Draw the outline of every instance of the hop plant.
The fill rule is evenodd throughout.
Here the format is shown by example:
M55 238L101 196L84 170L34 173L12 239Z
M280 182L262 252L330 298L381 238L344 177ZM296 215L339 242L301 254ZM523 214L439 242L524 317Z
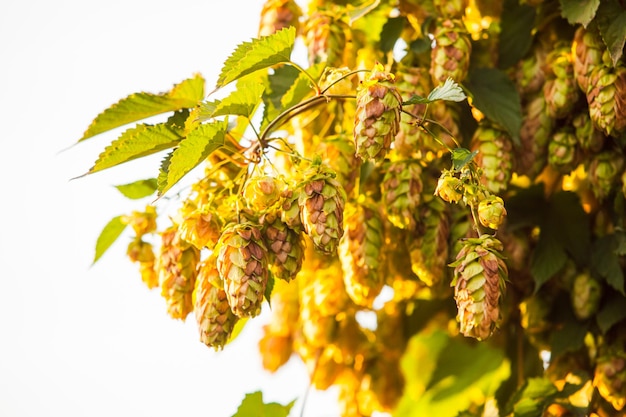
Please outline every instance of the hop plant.
M354 302L358 305L370 308L375 298L380 292L384 283L380 261L381 249L384 239L383 225L378 213L377 208L372 202L364 201L359 201L345 205L345 232L339 246L339 258L341 262L346 292Z
M500 317L500 300L505 287L508 271L500 253L504 249L500 241L488 235L483 235L478 238L470 238L466 240L454 263L454 278L452 284L455 288L454 295L458 309L457 319L460 324L460 332L466 336L482 340L488 338L496 327Z
M258 34L259 37L268 36L284 28L291 26L299 27L299 19L302 15L302 11L296 2L292 0L267 0L264 4L261 13Z
M546 79L542 89L546 100L548 113L555 118L563 118L571 113L580 95L580 93L574 73L573 59L570 46L565 45L561 45L554 48L546 57Z
M359 86L357 90L357 106L354 129L354 138L357 155L364 161L371 160L380 161L386 154L390 147L393 140L399 129L402 106L402 99L397 89L393 84L395 77L391 74L384 71L381 65L377 64L366 79Z
M218 250L217 267L220 276L224 282L224 286L230 306L234 314L240 317L254 317L259 314L268 279L267 258L267 250L263 241L260 229L256 226L249 223L234 223L225 227L220 238L216 249Z
M589 180L595 195L599 200L605 199L611 192L618 181L624 166L624 158L619 152L606 151L593 156L589 166Z
M423 186L422 179L422 168L418 163L406 161L397 161L389 164L383 179L381 186L381 193L383 197L384 206L387 218L394 226L403 229L411 228L415 226L415 213L420 203Z
M227 295L223 288L223 284L216 266L217 258L213 254L201 262L198 267L198 273L194 291L195 302L194 303L194 311L198 327L201 342L210 347L212 347L216 350L222 349L227 342L233 331L235 325L239 319L232 311L229 304Z
M469 33L460 19L446 19L438 21L437 26L433 34L435 45L431 52L430 74L434 85L438 85L445 82L449 77L458 83L462 83L467 76L469 68L471 51L472 50Z
M472 138L470 146L472 151L478 151L475 160L477 164L483 171L483 175L481 180L487 190L497 195L507 189L513 170L513 165L512 152L513 146L511 138L504 130L489 123L483 122L476 130Z
M346 197L344 189L334 177L334 174L321 164L314 164L304 175L304 181L300 186L299 198L298 203L300 208L301 220L305 233L311 238L316 248L323 253L330 254L335 253L340 240L343 235L343 213Z

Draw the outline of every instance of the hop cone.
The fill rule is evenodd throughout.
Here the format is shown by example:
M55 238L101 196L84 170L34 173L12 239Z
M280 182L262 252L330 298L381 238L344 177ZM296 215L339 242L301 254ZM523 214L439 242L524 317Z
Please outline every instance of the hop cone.
M587 109L577 114L571 122L575 129L575 134L580 147L583 151L598 152L602 149L605 141L605 137L603 133L594 127Z
M586 29L582 26L579 26L575 33L572 46L573 56L573 68L577 83L581 90L585 92L588 90L590 74L594 68L602 64L602 56L605 48L598 32L590 29Z
M536 94L541 90L545 80L545 74L543 68L545 62L546 54L543 48L537 46L528 57L520 61L516 69L515 79L517 88L521 96L531 96Z
M162 242L158 268L159 272L159 284L161 288L161 295L166 299L167 312L172 318L184 320L193 310L192 296L197 274L197 265L199 261L199 250L180 239L180 234L174 226L162 232Z
M624 158L622 154L614 151L606 151L593 156L589 166L589 180L593 191L595 195L599 200L603 200L609 195L619 179L619 176L622 172L624 164Z
M466 240L454 263L454 276L455 296L458 312L457 319L460 324L460 332L466 336L482 340L489 338L499 319L500 311L499 307L501 295L504 288L508 273L507 268L499 253L504 249L501 242L488 235L483 235L479 238L470 238Z
M543 88L543 92L546 99L548 113L555 118L563 118L571 113L580 95L580 91L578 87L574 72L572 55L570 47L563 45L555 47L546 58L546 79Z
M304 243L301 234L290 228L275 215L268 213L262 218L263 232L268 249L268 266L274 277L284 280L289 281L295 278L301 268L304 254Z
M545 98L543 95L537 95L524 106L522 127L520 132L521 150L517 154L517 167L518 173L534 178L542 171L547 162L548 144L552 131L554 120L547 112Z
M589 78L589 86L586 93L590 117L595 127L604 132L607 136L612 135L617 136L626 130L626 83L626 67L620 64L616 68L600 65L593 70Z
M405 68L403 67L398 70L396 83L398 91L403 97L412 97L414 94L425 98L432 89L430 77L426 68L418 67L411 67ZM416 119L402 112L400 127L394 139L394 148L403 156L410 157L421 148L421 142L428 137L416 123ZM417 116L423 115L426 109L426 105L422 104L416 104L404 109L410 113Z
M339 183L333 176L333 174L321 165L319 165L310 169L305 175L305 179L301 186L298 203L300 207L301 219L304 230L313 241L316 248L323 253L330 254L334 253L343 234L343 212L346 199L345 192Z
M195 303L194 310L201 341L208 346L217 350L223 348L232 333L233 329L239 318L231 310L226 293L223 289L217 268L215 256L211 256L199 264L195 290Z
M300 233L303 229L300 212L300 207L298 203L301 191L298 187L291 185L286 188L281 194L281 206L280 213L281 221L293 230Z
M341 263L346 291L352 300L358 305L366 307L371 307L375 297L380 293L384 283L384 278L381 272L381 248L383 244L384 235L383 225L375 206L370 202L349 203L345 210L345 232L339 246L339 256Z
M479 151L474 160L483 171L482 181L488 190L494 194L498 194L507 189L512 174L513 166L512 152L513 146L510 136L503 130L493 125L485 123L479 126L474 133L470 146L472 151Z
M210 205L206 205L201 208L194 208L194 206L184 205L181 211L182 220L179 228L182 239L192 244L198 249L202 249L206 247L212 249L216 244L221 232L222 222L218 215L212 210Z
M451 78L458 83L463 82L467 76L469 68L471 49L470 36L461 20L455 19L447 19L439 21L434 33L435 46L431 52L431 57L430 72L434 86L445 82L447 78Z
M223 231L218 244L219 251L217 261L218 271L224 282L224 287L233 313L239 317L254 317L259 315L268 278L267 261L267 250L262 240L262 236L259 227L246 223L228 225Z
M351 193L355 186L360 170L361 160L356 156L354 143L352 139L345 135L338 135L326 139L321 143L320 154L324 155L323 159L323 163L330 167L336 174L337 181L341 184L348 195Z
M388 220L394 225L402 229L412 228L415 224L415 213L421 199L421 194L423 187L421 176L422 172L421 166L417 162L397 161L390 164L386 172L381 185L381 190L385 209Z
M137 211L133 211L130 215L122 217L122 222L132 227L135 233L135 236L139 238L146 234L154 232L156 229L156 220L157 214L154 206L147 206L145 211L141 212Z
M459 19L463 17L465 13L465 9L469 6L469 0L433 0L433 4L437 12L443 17L454 19Z
M357 106L354 129L354 136L356 152L363 161L373 159L377 161L384 157L389 149L393 140L399 129L402 102L402 98L394 85L394 76L383 71L381 66L377 65L366 80L361 83L357 90Z
M520 323L523 328L526 335L528 335L530 342L539 349L549 349L549 338L552 327L549 317L552 305L549 299L541 294L537 294L522 301L519 306L520 314Z
M566 174L572 171L576 166L578 157L577 146L578 141L575 135L569 127L562 128L553 135L548 147L548 163L562 173Z
M324 62L329 66L338 68L344 66L344 53L346 49L347 35L349 32L349 28L346 23L337 18L331 11L323 9L318 9L311 14L304 24L303 30L305 36L304 41L308 51L309 64L313 65L317 63Z
M268 36L286 27L292 26L299 27L299 19L302 15L302 11L296 2L292 0L267 0L264 4L261 13L258 36Z
M612 352L601 356L597 361L593 380L593 384L598 390L601 396L612 405L615 410L620 411L626 406L626 354L622 351L617 352Z
M602 291L600 283L592 277L589 272L583 272L575 276L573 281L572 288L570 292L572 305L575 314L578 319L584 320L592 316L598 309Z
M249 208L254 211L259 212L265 211L272 206L279 200L281 191L277 178L267 175L251 177L246 183L243 194L245 200Z
M450 229L449 219L446 210L446 206L441 199L431 198L420 210L420 223L416 229L408 235L407 242L413 272L418 276L420 280L430 287L437 286L446 274L449 250L448 240Z

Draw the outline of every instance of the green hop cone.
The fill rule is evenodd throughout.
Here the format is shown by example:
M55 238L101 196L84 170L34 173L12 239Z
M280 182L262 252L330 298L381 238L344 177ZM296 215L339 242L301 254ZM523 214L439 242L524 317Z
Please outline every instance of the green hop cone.
M540 92L545 80L545 74L543 68L545 61L546 53L540 43L539 46L535 47L529 56L520 61L516 68L515 77L516 86L521 96L533 96Z
M258 34L259 37L268 36L282 29L291 26L295 26L297 30L299 26L299 19L302 15L302 11L298 5L294 0L267 0L264 4L261 13Z
M449 170L443 170L433 194L438 196L445 201L449 203L458 203L462 199L464 188L463 182L459 178L455 177L453 172Z
M264 211L276 203L279 199L281 191L277 179L268 175L262 175L264 176L251 177L246 183L243 193L244 198L249 208L258 212Z
M521 146L520 150L516 155L516 166L519 173L534 178L541 173L547 162L548 145L554 124L554 119L547 113L545 98L543 95L539 94L526 103L523 109L523 120L520 135Z
M449 77L458 83L462 83L467 76L469 68L471 51L472 50L469 33L460 19L445 19L437 22L437 26L433 35L436 43L431 52L430 74L434 85L438 85L445 82Z
M334 174L323 165L314 165L305 173L304 182L300 185L301 189L298 202L300 209L301 221L304 231L312 240L316 248L323 253L328 254L335 253L340 240L343 235L343 213L346 197L344 189L334 177Z
M562 173L567 174L573 170L576 166L578 161L578 154L577 147L578 141L573 131L570 127L566 126L558 130L553 136L548 146L548 163Z
M618 136L626 130L626 96L626 66L619 64L615 69L604 65L600 65L594 68L591 73L589 79L589 84L586 94L590 117L595 127L608 136Z
M572 306L575 314L578 319L583 320L587 319L597 312L602 292L602 288L600 282L593 278L588 271L575 275L570 293Z
M620 411L626 406L626 355L622 350L615 352L610 352L599 357L597 361L593 380L593 384L598 390L601 396L612 405L615 410Z
M195 286L195 294L194 311L200 335L201 342L218 350L222 348L228 340L239 318L231 310L226 293L223 289L222 283L217 268L215 256L210 256L201 262L198 268L198 274Z
M585 110L577 114L571 122L575 129L575 135L578 140L580 148L584 151L589 151L595 153L601 150L605 141L605 137L603 133L594 127L592 121L586 108Z
M300 232L304 229L301 221L299 201L301 192L300 188L294 185L289 185L281 194L280 205L281 203L280 214L281 221L296 232Z
M268 266L274 277L287 281L294 279L302 267L302 262L304 254L304 242L300 232L297 232L290 228L275 215L271 213L268 213L262 217L263 233L268 249Z
M507 213L505 208L503 199L497 196L490 195L480 201L477 209L479 221L484 226L496 230L503 223Z
M333 137L326 138L321 144L320 154L323 155L323 162L336 172L337 181L339 181L348 195L352 192L356 184L360 170L361 161L356 155L354 141L346 135L341 134Z
M350 29L347 24L337 17L332 11L320 8L313 12L304 23L303 31L304 35L304 41L308 51L309 64L313 65L317 63L324 62L329 66L338 68L345 65L345 59L344 55L348 36Z
M622 154L614 151L607 151L594 155L589 165L588 171L591 187L595 195L599 200L603 200L609 195L619 180L619 176L622 172L624 165L624 158Z
M580 93L574 73L572 53L570 47L566 45L558 45L550 52L546 58L546 79L543 88L543 92L546 99L548 113L555 118L562 118L570 114L578 100Z
M338 249L347 294L356 304L370 309L375 298L380 292L384 283L384 277L381 271L381 249L384 239L384 232L383 225L375 205L369 201L360 201L345 205L345 232Z
M489 235L483 235L478 238L469 238L465 241L461 250L458 254L455 262L450 265L454 267L454 279L452 283L455 288L455 298L457 306L457 319L460 324L460 330L465 336L483 340L491 335L499 320L500 314L500 301L507 277L508 271L500 253L503 249L501 242Z
M582 26L579 26L575 33L572 45L573 59L573 68L577 83L581 90L585 92L588 90L590 74L594 68L602 64L602 57L605 47L598 31L590 28L586 29Z
M397 161L389 164L381 185L381 190L386 214L389 221L395 226L402 229L412 228L415 224L415 215L417 207L420 203L423 186L421 177L422 175L422 168L418 163L406 161Z
M255 317L260 313L261 305L268 279L267 258L267 251L260 230L257 226L246 223L235 223L226 226L221 235L217 246L218 250L217 267L220 275L224 282L224 287L233 313L239 317Z
M512 151L513 147L512 140L506 131L487 122L483 122L475 131L470 144L471 151L479 151L474 159L478 166L482 169L483 173L481 180L487 190L495 194L498 194L507 189L512 175L513 167Z
M383 159L390 147L393 140L399 129L402 106L402 98L394 85L394 75L383 71L382 65L377 64L368 77L358 86L356 99L357 105L353 135L357 155L364 161L372 160L379 161Z

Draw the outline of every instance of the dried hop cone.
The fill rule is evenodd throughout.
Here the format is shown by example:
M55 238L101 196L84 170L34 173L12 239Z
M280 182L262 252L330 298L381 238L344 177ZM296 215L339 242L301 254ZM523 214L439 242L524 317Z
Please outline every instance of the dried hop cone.
M454 274L455 298L458 310L457 319L460 324L460 332L466 336L482 340L488 338L492 333L498 322L500 314L499 306L502 293L505 287L508 271L500 253L503 249L502 242L488 235L483 235L478 238L468 238L465 242L454 263Z
M609 135L618 136L626 130L626 66L620 63L614 68L604 65L596 66L589 76L589 84L586 94L589 109L589 113L594 126L609 136Z
M431 53L430 73L434 85L438 85L445 82L449 77L458 83L463 82L467 76L469 68L471 48L470 36L462 21L458 19L446 19L438 22L437 26L433 34L436 44Z
M382 182L381 187L384 203L384 205L388 220L397 227L403 229L411 228L415 226L415 216L416 210L421 200L421 194L423 187L421 176L422 174L422 168L418 163L406 161L397 161L391 163L388 167Z
M563 118L571 113L580 95L580 93L574 73L573 61L571 48L567 45L558 45L546 56L546 79L543 88L543 92L546 99L548 113L555 118Z
M196 282L194 311L199 331L201 342L217 350L223 348L232 333L233 329L239 318L232 312L217 269L216 260L216 256L209 256L206 260L202 261L198 268L198 276Z
M598 390L601 396L612 405L615 410L620 411L626 406L626 354L622 351L608 353L601 356L597 361L593 382L593 384Z
M364 161L372 159L378 161L383 159L389 149L394 138L398 132L401 118L402 98L393 83L395 78L392 74L385 72L380 64L376 64L369 77L360 84L357 90L357 106L354 129L354 138L357 155Z
M583 320L589 318L597 311L601 297L602 289L600 282L593 278L587 270L575 276L572 284L572 288L570 292L572 307L577 318Z
M479 151L474 160L483 171L482 182L491 193L498 194L507 189L512 175L513 167L512 151L513 145L511 138L504 130L488 123L482 123L476 130L473 136L470 146L472 151Z
M248 223L235 223L229 225L224 229L217 246L218 250L217 267L220 275L224 282L224 287L233 313L239 317L256 317L260 312L268 278L267 259L267 250L263 241L260 229L256 226Z
M275 215L271 213L268 213L262 217L263 232L268 248L268 266L274 277L283 280L289 281L295 278L301 268L304 255L304 242L301 233L290 228Z
M298 5L294 0L267 0L264 4L261 13L258 36L268 36L282 29L290 26L299 27L299 19L302 15L302 11Z
M341 262L346 290L351 299L358 305L370 308L375 298L380 292L384 283L384 278L381 272L381 248L383 244L384 236L383 224L374 204L370 202L363 201L345 205L345 232L339 246L339 257Z
M343 234L343 214L346 197L344 189L334 177L334 174L323 165L313 165L305 174L305 179L301 185L301 190L299 194L299 203L302 224L305 232L312 240L316 248L323 253L330 254L334 253Z
M610 151L606 151L601 153L594 155L589 165L589 180L592 186L592 189L596 197L600 200L605 199L611 192L618 181L624 166L624 158L621 153Z

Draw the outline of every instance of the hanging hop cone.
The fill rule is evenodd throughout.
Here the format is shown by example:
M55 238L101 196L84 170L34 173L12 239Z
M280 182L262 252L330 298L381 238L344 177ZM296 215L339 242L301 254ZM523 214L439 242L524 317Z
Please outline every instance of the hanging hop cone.
M407 245L410 257L412 270L420 280L430 287L438 285L446 275L449 250L448 242L450 227L446 206L440 199L430 197L429 201L420 208L419 216L420 222L414 231L407 235Z
M454 276L455 298L458 310L457 319L460 324L460 332L466 336L482 340L486 339L491 335L499 320L500 310L499 311L500 300L508 273L507 268L500 254L503 249L501 242L487 234L477 238L470 238L466 240L454 263Z
M182 239L190 243L198 249L208 248L212 250L220 236L222 225L222 221L212 207L208 204L196 209L195 205L183 205L180 215L182 219L179 229Z
M304 41L308 51L309 64L313 65L324 61L328 66L338 68L344 66L346 46L350 29L347 24L335 16L332 11L320 8L314 11L305 22L303 27Z
M577 143L578 143L577 139L571 128L567 127L559 129L553 136L548 147L548 163L562 173L567 174L575 168L578 160Z
M589 272L583 272L576 275L573 281L570 293L572 306L575 314L578 319L583 320L587 319L597 312L602 292L601 284L596 279L592 278Z
M598 358L593 379L593 384L598 390L601 396L612 405L615 410L620 411L626 406L626 354L622 351L611 352Z
M572 124L575 129L575 135L577 139L581 150L595 153L600 151L604 145L605 139L605 135L594 126L592 122L587 108L576 115L572 121Z
M546 79L543 88L543 92L546 99L548 113L555 118L562 118L569 115L572 111L580 95L580 93L574 73L573 60L570 46L560 45L554 48L548 55L546 59Z
M159 283L158 275L156 272L155 267L156 257L151 243L144 241L140 238L135 238L129 245L127 249L127 255L132 262L138 262L142 280L150 290L151 289L158 287Z
M158 268L159 274L159 284L161 288L161 295L166 299L167 312L172 318L184 320L193 310L192 296L197 274L197 268L200 252L197 248L182 240L177 227L173 226L163 232Z
M523 116L522 127L520 133L521 149L516 155L516 166L518 173L534 178L541 173L547 162L548 145L554 124L554 119L547 113L545 98L543 95L539 94L526 103L523 109Z
M325 156L323 158L323 163L330 167L336 174L337 181L341 184L348 195L350 195L355 186L360 170L361 161L356 155L355 146L353 140L346 135L341 134L339 135L327 138L321 143L320 150L320 154Z
M601 65L594 68L589 77L589 84L586 94L590 117L595 127L608 136L618 136L626 130L626 82L626 66L619 64L616 68Z
M218 350L222 348L227 342L239 318L231 310L226 293L223 288L223 284L218 272L216 263L217 259L216 256L210 256L199 264L195 290L195 296L194 311L198 327L201 342Z
M502 198L492 195L488 195L487 197L479 201L477 212L478 214L479 221L482 225L491 229L497 230L503 223L507 213Z
M611 192L618 181L624 166L624 158L620 153L612 151L606 151L593 156L588 169L591 187L596 197L600 200L605 199Z
M299 19L302 15L302 11L296 2L292 0L266 0L261 11L261 15L258 34L259 37L268 36L282 29L290 26L299 27Z
M375 298L380 292L384 283L384 278L381 272L381 249L384 239L382 222L374 204L370 201L360 201L353 203L347 204L345 211L345 232L338 249L339 257L341 263L346 291L351 299L358 305L371 308Z
M385 210L388 220L395 226L402 229L413 228L415 225L415 216L417 208L420 204L423 185L421 177L422 173L422 168L418 163L406 161L397 161L391 163L388 167L382 182L381 187Z
M513 145L510 136L503 130L495 126L488 123L482 123L476 130L472 138L470 145L471 151L479 151L474 159L478 166L482 169L483 173L481 180L487 190L494 194L498 194L507 189L513 170L513 164L512 153Z
M298 233L303 231L303 225L301 219L299 201L301 192L302 192L301 188L291 184L284 189L281 193L281 199L279 200L280 206L280 215L281 221L294 231Z
M299 202L301 221L304 231L312 240L316 248L321 252L327 254L332 254L336 251L339 241L343 235L343 212L346 199L346 194L342 187L329 169L322 165L313 165L305 174L305 178L300 187Z
M129 215L122 216L121 220L125 225L130 225L135 233L135 237L140 238L146 234L154 232L157 226L156 221L157 216L155 207L148 205L144 212L134 211Z
M444 169L438 181L434 194L438 196L445 201L449 203L458 203L463 198L464 188L464 184L459 178L455 176L453 171Z
M279 201L281 190L278 180L272 176L268 175L263 175L250 178L246 183L243 193L244 198L248 207L255 212L261 212L265 211Z
M537 46L528 57L520 61L516 68L515 77L516 86L521 96L531 96L536 94L541 91L543 85L545 80L545 74L543 68L545 62L546 54L543 47Z
M573 59L573 68L577 83L581 90L585 93L588 89L590 75L593 69L602 64L602 56L605 49L603 42L597 30L590 29L586 29L582 26L579 26L575 33L572 45Z
M443 17L454 19L459 19L463 17L465 13L465 9L469 6L469 0L433 0L433 4L437 13Z
M458 83L462 83L467 76L470 62L471 48L470 36L462 21L457 19L446 19L438 21L437 26L433 34L436 44L431 53L430 73L434 85L439 85L445 82L449 77Z
M414 94L425 98L432 89L431 80L426 68L420 67L406 67L400 66L396 74L397 79L395 83L400 94L404 97L412 97ZM409 158L422 147L420 142L426 139L428 135L420 129L415 118L403 112L401 116L400 128L394 139L394 149L401 155ZM416 104L402 108L412 115L419 116L423 115L426 109L426 104Z
M383 71L382 65L377 64L366 80L361 83L357 90L357 106L354 129L354 138L357 155L364 161L372 160L379 161L383 159L390 147L393 140L399 129L402 106L402 98L393 83L394 75Z
M258 227L248 223L229 224L223 231L217 246L218 250L217 267L220 275L224 282L224 286L232 312L239 317L254 317L259 314L268 279L267 258L267 250Z
M301 233L290 228L276 216L273 212L268 212L262 216L260 222L263 227L262 231L268 248L268 266L270 271L274 277L282 280L289 281L295 278L301 268L304 255L304 242Z

